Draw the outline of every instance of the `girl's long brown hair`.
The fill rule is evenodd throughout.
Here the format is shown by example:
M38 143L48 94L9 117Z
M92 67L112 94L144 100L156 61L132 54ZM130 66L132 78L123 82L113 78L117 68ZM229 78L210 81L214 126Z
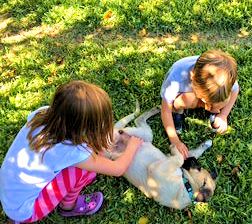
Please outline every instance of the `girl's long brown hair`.
M38 112L28 124L30 130L27 137L29 141L31 149L39 152L43 147L43 151L50 149L53 145L64 141L65 140L70 140L73 145L78 145L86 142L92 149L96 153L109 147L113 138L113 117L111 100L106 92L97 86L83 81L72 81L62 85L57 89L52 102L49 108L40 112ZM42 130L38 134L33 136L34 130L42 126Z

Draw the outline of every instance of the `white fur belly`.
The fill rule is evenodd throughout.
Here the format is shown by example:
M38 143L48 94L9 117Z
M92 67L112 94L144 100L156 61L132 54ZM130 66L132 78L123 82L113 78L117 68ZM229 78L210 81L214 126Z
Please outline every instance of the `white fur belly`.
M154 162L163 159L167 158L166 157L159 149L155 148L152 144L148 142L144 142L131 163L128 169L124 175L128 180L131 183L143 192L144 192L146 196L150 197L149 188L147 183L148 175L148 166Z

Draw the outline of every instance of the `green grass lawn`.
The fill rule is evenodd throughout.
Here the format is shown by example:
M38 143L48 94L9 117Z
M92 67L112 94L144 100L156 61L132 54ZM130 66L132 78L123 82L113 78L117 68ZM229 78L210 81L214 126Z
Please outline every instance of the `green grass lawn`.
M193 111L186 120L186 129L180 138L191 148L209 138L213 139L213 147L201 157L200 162L204 167L217 170L218 174L216 192L212 199L206 204L193 205L182 211L177 211L166 208L147 198L123 178L116 178L99 175L96 182L84 192L90 192L100 190L105 194L103 209L95 215L90 217L63 219L55 211L40 223L104 223L108 224L125 223L153 224L164 223L252 223L252 117L251 113L252 87L252 17L252 0L198 0L183 1L179 0L123 0L61 0L0 0L0 149L0 165L15 136L26 120L26 116L32 111L40 106L48 104L57 86L67 80L80 79L90 81L104 88L112 98L115 118L117 120L133 111L135 107L135 100L139 100L142 112L162 103L159 92L165 73L176 60L186 56L197 55L208 49L218 48L230 53L237 60L239 81L241 90L236 104L229 117L229 132L224 135L214 135L208 128L208 120L201 111ZM160 115L149 120L154 133L154 144L165 153L169 153L169 142L162 126ZM0 208L0 223L6 223L7 218Z

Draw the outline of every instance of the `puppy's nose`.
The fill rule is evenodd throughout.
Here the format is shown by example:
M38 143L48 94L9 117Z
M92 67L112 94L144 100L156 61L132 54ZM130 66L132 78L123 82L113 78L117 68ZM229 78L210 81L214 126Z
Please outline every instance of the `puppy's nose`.
M118 134L123 134L125 132L122 130L117 131L120 133Z

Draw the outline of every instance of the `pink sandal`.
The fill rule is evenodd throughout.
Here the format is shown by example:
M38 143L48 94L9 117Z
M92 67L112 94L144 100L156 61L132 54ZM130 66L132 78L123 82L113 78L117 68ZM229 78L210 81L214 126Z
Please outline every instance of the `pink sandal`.
M76 216L85 215L91 215L97 212L100 208L102 204L103 200L103 194L100 192L94 192L96 193L89 194L79 195L75 206L72 210L67 211L60 208L60 215L66 217Z

